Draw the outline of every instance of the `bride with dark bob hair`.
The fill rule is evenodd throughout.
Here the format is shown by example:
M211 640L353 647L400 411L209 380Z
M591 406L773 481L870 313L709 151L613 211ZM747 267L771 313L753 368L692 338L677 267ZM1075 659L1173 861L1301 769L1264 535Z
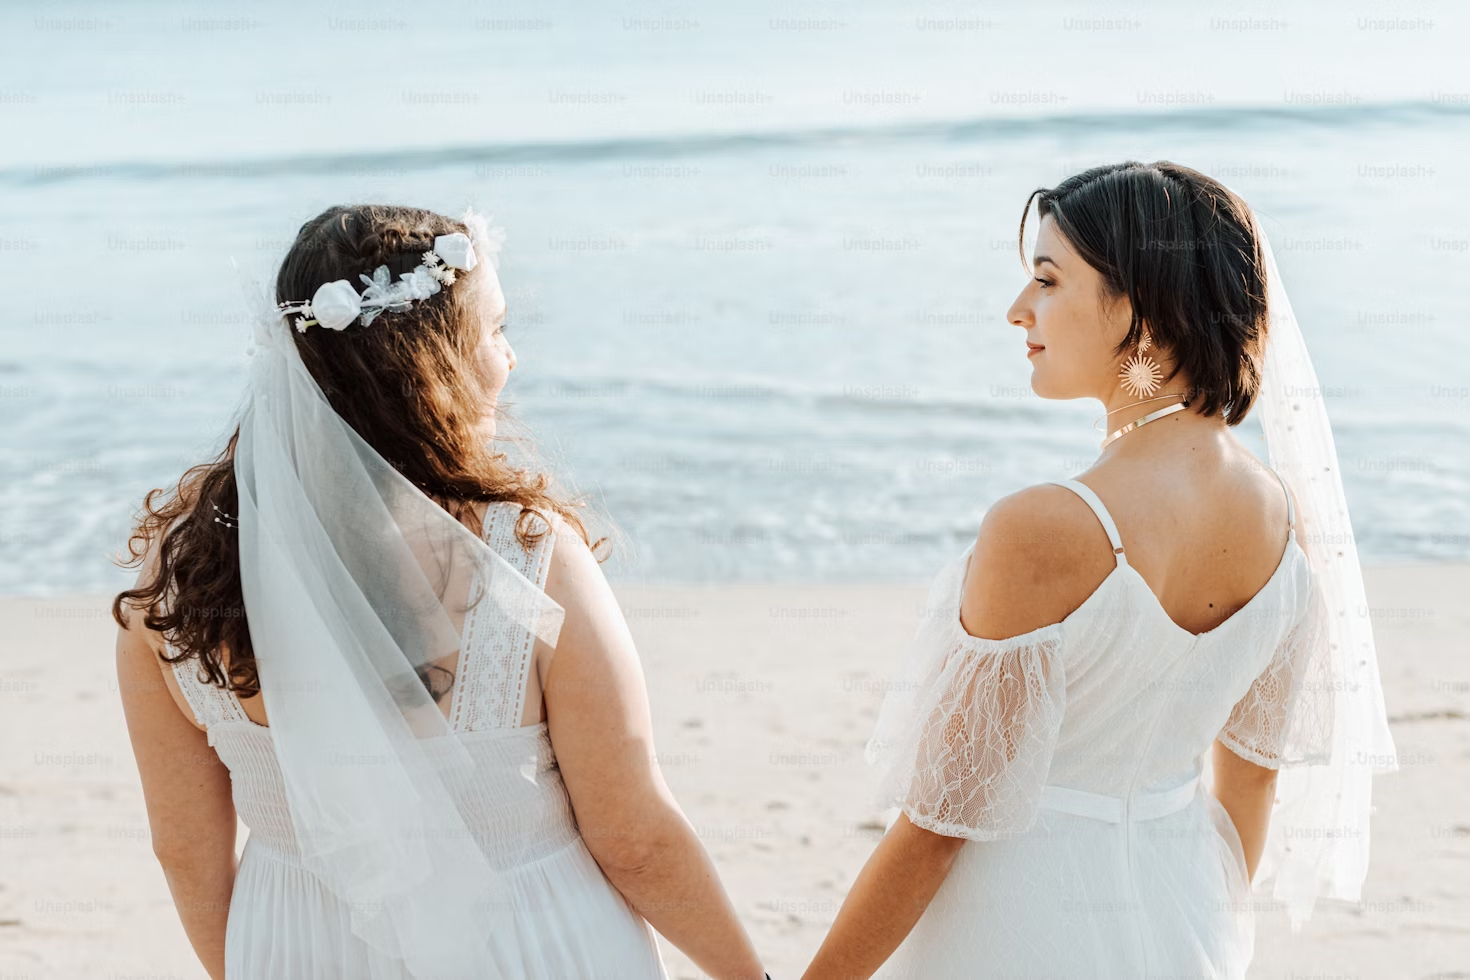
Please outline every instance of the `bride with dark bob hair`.
M1253 880L1273 880L1275 896L1299 925L1318 897L1357 900L1366 866L1373 760L1393 759L1370 628L1362 615L1362 583L1321 392L1263 232L1249 205L1221 183L1183 165L1129 162L1090 169L1033 194L1039 222L1028 276L1006 317L1024 336L1033 390L1044 399L1097 399L1107 419L1099 457L1075 477L1023 488L992 503L972 544L936 577L911 648L885 699L867 754L879 773L879 803L899 812L856 881L806 977L868 977L887 961L886 975L934 977L1244 977L1254 949ZM1261 463L1233 432L1259 404L1272 467Z

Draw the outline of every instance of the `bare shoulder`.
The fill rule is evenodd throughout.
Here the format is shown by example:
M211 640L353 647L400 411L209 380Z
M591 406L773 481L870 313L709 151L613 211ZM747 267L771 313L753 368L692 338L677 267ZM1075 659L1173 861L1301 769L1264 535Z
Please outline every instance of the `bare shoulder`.
M600 585L606 587L606 580L596 559L583 537L562 520L554 519L548 532L552 536L546 590L550 597L565 606L563 599L575 599Z
M545 586L546 595L560 605L565 613L558 650L583 646L600 647L610 644L631 643L620 605L595 555L581 534L564 520L553 519L551 533L554 537L550 549Z
M550 657L545 689L552 741L560 758L572 738L576 754L585 758L591 749L587 740L598 729L636 731L648 735L647 699L638 651L618 600L591 548L576 529L558 520L546 584L547 595L561 606L565 613L554 651L538 643L538 654Z
M1217 515L1213 533L1226 540L1247 541L1253 538L1260 543L1259 547L1231 548L1233 555L1227 562L1243 561L1240 588L1254 582L1257 589L1262 580L1260 569L1274 570L1285 544L1289 517L1296 518L1298 502L1295 496L1273 469L1254 456L1248 449L1237 443L1219 465L1219 473L1209 474L1209 485L1213 492L1208 512Z
M1107 535L1088 505L1072 489L1043 483L1021 490L995 501L983 519L966 575L960 622L970 635L997 640L1013 637L1062 620L1084 602L1115 566Z
M1266 517L1267 526L1285 528L1289 514L1293 516L1298 505L1295 495L1276 472L1247 451L1243 450L1244 459L1234 464L1237 469L1247 471L1251 477Z

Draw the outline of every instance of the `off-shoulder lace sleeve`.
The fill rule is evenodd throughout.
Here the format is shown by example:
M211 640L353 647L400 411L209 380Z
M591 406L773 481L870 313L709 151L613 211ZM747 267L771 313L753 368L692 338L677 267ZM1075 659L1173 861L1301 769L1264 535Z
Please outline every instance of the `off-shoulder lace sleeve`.
M1064 708L1064 679L1060 655L1061 623L1003 640L982 639L965 633L958 619L963 567L948 569L937 578L904 665L887 692L874 735L867 747L868 762L879 767L879 805L900 808L914 824L944 835L984 841L1023 832L1033 824L1056 746Z
M1334 714L1334 693L1325 604L1313 578L1301 598L1299 615L1276 648L1270 661L1234 708L1217 738L1241 758L1263 767L1273 769L1326 762L1331 755Z

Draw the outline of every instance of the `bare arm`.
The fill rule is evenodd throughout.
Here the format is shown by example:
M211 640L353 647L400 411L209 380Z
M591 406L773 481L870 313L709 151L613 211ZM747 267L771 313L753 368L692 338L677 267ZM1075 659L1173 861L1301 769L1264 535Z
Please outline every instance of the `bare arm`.
M1249 878L1253 879L1264 848L1274 799L1278 771L1260 766L1243 759L1216 739L1212 747L1213 793L1230 816L1242 844Z
M213 980L224 980L224 943L229 905L236 871L235 844L237 817L232 803L230 773L207 743L206 734L184 717L167 690L153 642L142 625L140 613L132 611L130 628L118 632L116 667L131 742L141 778L154 852L160 863L186 933L195 952Z
M940 887L965 840L941 835L915 826L901 813L878 845L851 888L826 938L803 976L804 980L864 978L872 975L908 935Z
M545 694L549 729L561 772L585 843L613 885L664 936L714 979L763 980L762 966L705 849L669 791L655 762L650 715L639 658L616 600L592 554L576 535L562 532L555 543L546 592L566 610L566 618L547 675Z

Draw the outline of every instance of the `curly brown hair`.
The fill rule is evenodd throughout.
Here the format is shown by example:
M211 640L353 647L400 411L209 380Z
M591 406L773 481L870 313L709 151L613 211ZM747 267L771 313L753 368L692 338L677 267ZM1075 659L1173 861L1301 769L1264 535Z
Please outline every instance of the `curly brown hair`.
M484 273L461 273L456 284L402 312L383 313L369 329L290 331L301 357L336 412L370 445L419 488L476 533L483 533L476 502L515 502L523 508L514 533L527 548L549 529L533 512L557 513L592 547L577 511L583 503L559 495L547 474L529 471L485 444L477 428L485 415L488 395L475 359L485 325L479 300ZM161 634L176 653L162 658L173 664L196 656L209 682L247 699L261 690L242 595L238 542L232 526L214 518L238 513L233 457L240 433L238 425L217 457L187 469L171 492L156 487L145 495L120 566L143 565L145 580L116 596L111 610L120 627L128 628L125 605L144 611L144 626ZM277 302L298 302L328 281L350 281L385 264L394 279L418 265L436 236L470 231L463 223L427 210L398 206L334 206L303 225L283 261L276 280Z

